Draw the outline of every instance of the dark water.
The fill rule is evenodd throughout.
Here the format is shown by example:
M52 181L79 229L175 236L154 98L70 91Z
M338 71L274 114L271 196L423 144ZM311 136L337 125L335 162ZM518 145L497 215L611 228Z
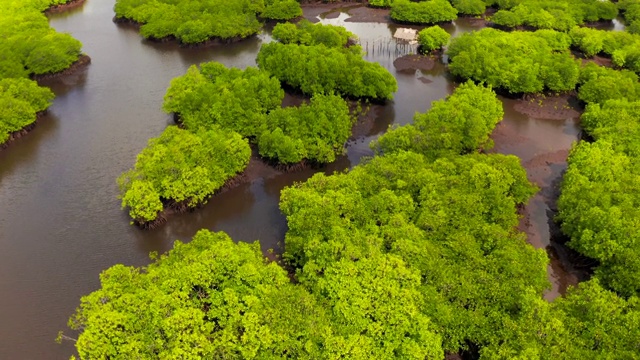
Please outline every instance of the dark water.
M149 251L165 252L176 239L188 240L198 229L225 230L236 240L251 241L260 239L264 250L271 248L281 250L287 223L278 209L279 192L283 187L312 176L312 170L293 174L281 174L267 167L258 168L256 180L215 197L201 210L171 218L165 226L153 231L142 231L130 225L126 212L120 209L115 178L133 165L136 155L151 137L158 136L172 119L161 111L162 98L171 79L184 73L190 65L214 60L229 66L244 67L253 65L261 43L271 40L267 33L236 44L198 49L184 49L170 43L158 44L142 40L135 29L115 25L112 21L113 1L89 0L82 8L51 16L51 24L59 31L70 33L84 43L84 50L93 60L88 68L72 76L44 82L56 92L57 97L47 117L27 136L0 153L0 339L0 359L67 359L74 351L70 341L60 346L54 343L57 331L66 330L66 321L77 306L80 297L99 287L98 274L116 263L136 266L147 264ZM455 84L445 76L444 66L438 65L431 71L395 71L393 63L397 50L382 46L395 29L392 25L345 23L348 29L360 36L361 42L380 43L380 50L370 52L366 59L379 62L397 76L399 88L394 101L379 109L376 120L367 130L367 135L351 144L347 155L323 170L329 173L356 165L362 156L371 155L367 144L393 123L402 124L410 122L414 113L427 110L433 100L443 98L453 90ZM559 143L569 145L575 138L575 124L561 125L536 121L514 111L508 111L504 122L529 138L540 140L541 147ZM472 28L461 20L447 29L456 35ZM510 151L526 158L535 150L516 146ZM344 16L326 22L342 23Z

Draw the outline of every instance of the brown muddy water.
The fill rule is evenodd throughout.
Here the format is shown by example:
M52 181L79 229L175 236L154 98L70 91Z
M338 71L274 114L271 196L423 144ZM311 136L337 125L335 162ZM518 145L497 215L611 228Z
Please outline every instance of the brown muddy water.
M249 241L260 240L264 251L271 248L281 253L287 223L278 208L279 192L283 187L310 177L315 170L284 174L264 165L251 168L253 181L216 196L203 209L170 218L167 224L152 231L144 231L130 225L126 212L120 209L115 179L132 165L149 138L157 136L173 120L161 111L162 97L172 78L183 74L190 65L212 60L240 68L253 65L261 44L271 40L268 32L236 44L196 49L181 48L172 43L154 43L143 40L134 28L113 24L113 1L91 0L79 7L63 13L50 15L51 25L59 31L70 33L84 43L84 51L93 58L91 65L74 75L42 81L58 95L50 110L33 131L0 153L0 305L0 359L64 359L73 354L73 343L54 344L58 330L66 330L67 320L79 303L79 297L98 288L100 271L118 263L138 266L148 264L150 251L166 252L176 239L187 240L202 228L227 231L235 240ZM396 76L399 86L393 102L374 108L375 120L360 130L364 135L350 142L346 156L318 171L332 172L349 168L371 154L367 144L393 124L409 124L414 113L426 111L432 102L451 93L455 85L445 73L445 66L436 60L431 68L395 70L394 62L400 55L410 52L410 48L397 48L388 41L396 26L382 23L358 23L346 21L348 15L340 13L323 22L344 25L359 36L362 46L369 49L367 60L380 62ZM536 119L516 111L514 100L505 100L505 117L496 137L496 151L517 154L526 163L535 163L539 175L531 175L533 180L552 189L565 164L564 155L578 135L576 117L559 120ZM550 248L552 197L543 194L535 198L527 209L529 225L526 229L536 246ZM445 28L455 35L478 28L477 24L463 19ZM552 278L556 277L555 294L563 290L567 271L557 264L551 268Z

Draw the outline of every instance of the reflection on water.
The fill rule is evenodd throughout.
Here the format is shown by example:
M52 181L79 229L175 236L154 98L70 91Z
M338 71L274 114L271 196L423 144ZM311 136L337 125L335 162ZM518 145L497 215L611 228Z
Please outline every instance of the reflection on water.
M0 264L0 359L34 359L67 358L73 351L72 344L56 345L53 341L58 331L66 328L66 321L78 304L80 296L98 288L98 273L114 264L143 265L149 263L148 252L169 250L176 239L188 240L198 229L225 230L236 240L253 241L259 238L264 249L281 250L287 223L278 208L279 191L284 187L312 176L314 169L286 175L270 169L263 169L258 180L223 193L195 212L172 217L164 227L151 231L142 231L130 225L126 212L120 209L115 178L133 165L136 156L145 146L149 138L158 136L171 120L161 109L163 95L171 79L182 74L193 64L213 60L235 67L253 66L260 45L271 40L269 30L248 40L228 45L202 48L182 48L174 43L157 43L144 40L133 27L113 24L113 1L89 1L82 7L67 13L51 15L51 24L59 31L68 32L81 41L92 62L88 68L73 76L42 82L56 91L57 97L48 114L31 134L0 153ZM411 123L414 112L426 112L432 102L451 93L455 85L446 75L444 65L439 63L430 71L399 72L393 67L396 51L374 50L374 44L388 42L396 25L344 22L345 14L336 19L326 19L322 22L341 24L371 45L365 59L378 62L396 76L399 88L392 101L375 108L376 117L363 137L350 142L347 153L336 162L316 171L331 173L349 168L371 153L367 144L393 124ZM526 148L515 146L504 150L528 158L550 146L568 146L574 137L575 122L555 123L534 120L507 109L505 123L530 140ZM462 19L446 28L455 35L474 28Z

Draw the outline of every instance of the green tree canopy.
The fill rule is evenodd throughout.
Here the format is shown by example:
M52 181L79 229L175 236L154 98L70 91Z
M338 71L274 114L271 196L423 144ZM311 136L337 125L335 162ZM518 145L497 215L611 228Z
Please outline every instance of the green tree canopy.
M348 46L349 39L357 39L356 35L348 31L343 26L326 25L319 23L314 24L304 19L296 24L290 23L280 23L275 26L272 32L273 38L284 44L317 45L323 44L327 47L332 47L339 48Z
M270 43L262 46L257 58L258 65L262 69L267 71L284 83L301 90L306 94L327 93L333 92L345 96L360 98L368 98L385 100L392 98L392 94L397 90L397 83L394 77L384 68L380 64L367 62L363 59L358 47L356 52L348 49L329 48L323 45L307 46L294 44Z
M581 253L598 260L601 264L595 272L608 287L624 295L640 294L640 238L636 230L640 206L640 170L636 158L614 150L613 144L605 140L599 140L594 143L581 142L573 149L569 158L569 167L564 177L561 196L558 201L559 219L562 223L562 229L571 239L568 245Z
M450 38L450 34L445 31L445 30L438 26L432 26L421 30L418 34L418 42L421 46L423 50L429 52L437 49L441 49L448 44Z
M448 54L451 62L449 66L451 73L461 78L484 82L496 88L501 88L513 93L533 93L540 92L546 89L556 91L574 90L579 78L579 61L574 59L567 48L563 49L557 47L570 44L570 40L567 35L548 31L536 32L514 32L508 33L488 28L475 32L465 34L452 40L448 49Z
M567 294L554 300L551 304L539 298L522 311L525 315L520 323L507 323L504 341L496 346L488 346L480 350L481 359L606 359L612 358L637 359L640 334L637 323L640 319L640 299L634 297L626 300L603 288L596 278L579 284L577 288L570 288Z
M280 107L284 94L278 80L268 74L253 67L249 67L244 70L233 68L227 68L222 64L214 62L200 64L200 69L193 64L184 75L173 79L164 97L163 108L165 112L178 114L186 128L194 131L200 128L209 128L217 126L235 131L244 136L255 137L263 132L265 124L266 113Z
M39 87L36 82L27 79L19 78L6 78L0 80L0 145L6 142L9 138L11 133L18 131L30 125L36 121L37 113L46 110L55 96L48 88Z
M171 125L157 138L151 139L147 147L139 154L134 168L121 175L118 180L121 194L123 208L128 207L130 215L137 223L142 224L155 220L164 207L176 203L194 207L205 202L207 198L224 185L226 181L244 170L248 163L251 153L248 143L238 134L231 131L214 128L193 133Z
M599 0L562 0L558 1L544 0L520 0L512 4L504 4L502 9L492 16L491 21L498 25L511 28L521 26L529 26L538 29L552 29L560 31L568 31L577 25L581 25L587 22L593 22L603 20L607 21L615 18L618 14L618 10L615 4L607 0L603 1Z
M297 163L304 159L308 159L322 163L329 163L334 161L336 156L343 153L344 145L351 135L351 130L354 120L350 115L347 103L340 96L316 94L312 97L309 103L296 107L279 108L270 112L266 119L265 129L259 136L257 141L260 154L265 157L275 159L282 163Z
M81 331L76 347L81 358L86 359L126 358L149 359L210 358L247 359L317 359L323 338L330 335L330 324L324 311L304 289L291 284L284 270L274 263L266 264L258 244L235 243L225 234L200 230L189 244L176 242L173 250L145 268L137 268L115 265L101 274L101 288L82 299L80 306L70 322L70 326Z
M316 94L311 98L310 102L299 107L280 108L285 92L281 89L279 81L264 71L249 67L243 71L234 68L228 69L220 63L203 63L200 69L194 66L190 67L186 74L173 80L165 96L164 110L178 114L186 128L194 131L218 126L227 129L235 131L257 143L261 155L284 163L296 163L306 159L323 163L334 161L336 155L342 154L344 144L350 136L353 121L346 101L335 95Z
M491 89L480 85L476 85L469 81L456 88L452 95L443 100L433 102L431 109L424 114L416 113L413 124L394 128L380 137L372 146L378 153L390 153L405 150L410 150L427 156L432 159L447 155L457 155L476 151L483 148L488 149L493 146L489 136L498 122L502 121L503 113L502 104Z
M409 152L398 153L373 158L369 163L356 167L348 173L329 176L317 174L305 183L282 190L280 207L287 218L289 228L285 241L287 262L298 269L297 275L303 284L319 282L336 262L353 261L357 263L379 252L398 256L412 269L420 273L420 291L424 299L419 309L435 324L444 342L444 350L456 352L468 342L486 344L499 341L502 324L508 318L518 318L521 314L517 310L527 301L529 292L540 294L547 286L545 253L526 244L524 237L513 230L519 219L515 212L516 205L525 202L534 191L517 159L513 156L491 155L467 155L429 162L424 156Z
M0 54L0 78L11 77L24 77L32 74L39 75L59 72L66 69L77 60L81 54L81 43L67 34L59 33L50 27L47 19L41 12L53 3L29 0L23 2L11 1L7 4L3 4L3 10L0 14Z
M143 24L139 31L144 37L160 39L173 36L183 43L200 43L213 38L229 39L234 38L244 38L257 33L262 25L256 16L269 19L288 20L302 15L302 11L298 2L294 0L238 0L234 1L212 0L117 0L114 8L117 18L131 20Z
M391 5L391 9L390 16L393 20L401 22L419 24L431 24L445 22L449 22L457 18L458 11L453 7L449 1L445 0L431 0L416 2L408 0L394 0Z
M581 68L579 81L578 98L587 103L604 103L608 100L626 99L631 101L640 100L640 85L637 75L631 71L627 70L616 70L600 66L593 63L589 63Z

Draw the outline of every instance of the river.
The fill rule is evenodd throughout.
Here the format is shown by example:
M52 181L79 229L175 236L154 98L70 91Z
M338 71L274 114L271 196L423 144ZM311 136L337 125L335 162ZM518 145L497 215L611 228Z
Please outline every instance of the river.
M113 24L113 0L90 0L79 8L50 16L51 25L59 31L70 33L84 44L83 51L93 59L91 65L71 76L43 81L57 96L47 115L28 136L22 138L0 153L0 287L0 359L65 359L75 352L71 341L58 345L53 341L60 329L70 334L65 324L83 296L98 288L100 271L118 263L139 266L149 263L148 252L166 252L176 239L187 240L199 229L224 230L237 240L248 241L260 240L263 249L281 250L287 222L278 209L279 192L283 187L312 176L313 170L283 174L267 167L258 167L255 180L213 198L205 207L195 212L171 217L166 225L152 231L144 231L130 225L126 211L120 209L115 179L134 164L135 158L150 138L158 136L173 120L161 111L162 98L171 79L184 73L190 65L212 60L240 68L253 65L261 44L272 40L267 32L236 44L196 49L181 48L173 43L156 43L143 40L134 28ZM395 100L377 109L375 121L367 127L363 137L350 143L347 154L321 171L330 172L349 168L371 153L367 144L391 125L409 123L414 113L428 110L431 102L449 95L455 86L440 63L429 70L396 70L393 63L398 53L385 45L395 29L394 25L345 22L346 14L325 22L342 24L360 36L362 45L371 44L367 60L379 62L397 76L399 87ZM496 140L496 151L518 154L526 162L544 154L567 150L579 134L575 116L562 121L534 119L515 110L515 100L505 100L506 116L501 128L517 132L518 136L507 141ZM541 237L534 245L544 247L549 246L549 206L542 197L531 210L533 223ZM465 20L458 20L447 31L459 34L475 28ZM550 174L551 182L563 170L561 164ZM556 281L555 292L562 291L561 281Z

